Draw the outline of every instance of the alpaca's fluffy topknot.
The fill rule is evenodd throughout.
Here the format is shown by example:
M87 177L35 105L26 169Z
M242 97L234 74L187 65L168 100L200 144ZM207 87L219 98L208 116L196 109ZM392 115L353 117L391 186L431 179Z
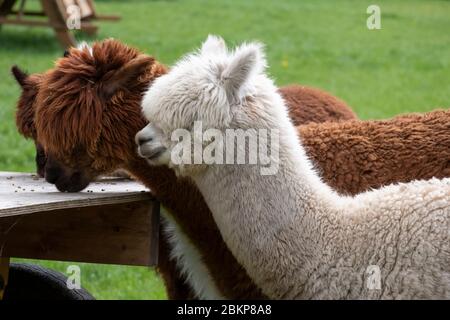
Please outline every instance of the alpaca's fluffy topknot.
M67 56L57 60L55 67L46 73L41 81L39 93L37 97L36 120L36 129L41 142L49 152L61 158L65 155L70 154L76 149L86 151L89 156L97 162L96 167L100 168L109 165L104 160L98 158L99 153L108 158L108 162L116 160L124 160L127 156L123 150L130 150L130 139L138 129L144 125L139 108L141 93L153 79L165 72L165 67L156 62L152 57L142 54L137 50L114 40L108 40L94 43L92 48L85 46L80 49L72 48ZM125 125L115 126L119 121L128 121Z
M56 67L61 74L69 74L73 75L84 76L86 80L91 80L95 81L99 80L103 77L110 71L115 71L136 57L141 54L136 48L130 47L121 42L112 39L108 39L100 42L94 42L91 47L86 43L84 43L77 48L70 48L68 55L57 60Z

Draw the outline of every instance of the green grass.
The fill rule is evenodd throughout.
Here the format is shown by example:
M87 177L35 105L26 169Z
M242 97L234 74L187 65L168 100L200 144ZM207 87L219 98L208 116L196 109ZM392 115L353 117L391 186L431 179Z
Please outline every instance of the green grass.
M71 262L40 261L34 260L14 259L14 262L23 262L37 264L56 270L68 276L72 274L67 272L70 265L76 265L80 267L82 287L86 289L98 299L166 299L166 295L163 283L156 273L151 269L143 267L117 266Z
M221 34L231 45L246 40L257 39L266 43L271 74L279 85L296 82L322 88L342 98L350 104L362 119L390 117L398 113L424 111L450 106L450 1L424 1L376 0L382 11L382 30L369 31L366 27L366 8L374 1L358 0L342 0L338 1L312 0L307 1L217 0L154 1L142 0L127 1L97 0L98 11L102 13L118 13L124 18L118 23L101 23L98 39L114 37L153 55L169 65L186 52L198 46L208 33ZM17 64L31 72L39 72L51 67L54 60L62 54L50 30L6 26L0 33L0 170L33 171L33 143L23 139L17 134L14 123L14 108L20 90L8 73L12 64ZM83 285L99 298L165 298L161 282L149 269L82 264ZM44 265L64 271L68 264L45 261Z

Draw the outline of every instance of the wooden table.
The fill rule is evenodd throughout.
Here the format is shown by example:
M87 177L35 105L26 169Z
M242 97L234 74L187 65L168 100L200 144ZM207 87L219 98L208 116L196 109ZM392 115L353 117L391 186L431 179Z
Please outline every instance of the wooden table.
M96 20L117 21L121 17L113 15L98 15L95 9L93 0L40 0L42 11L30 11L26 9L26 0L0 0L0 28L2 24L18 25L36 27L49 27L53 29L58 40L63 48L67 48L77 45L74 37L66 23L69 19L68 7L75 5L79 8L80 16L80 30L92 35L96 34L98 27L91 22ZM28 19L28 17L47 17L46 21L38 18Z
M0 172L0 281L7 282L9 257L38 259L143 266L151 266L157 263L159 219L159 204L145 187L136 182L121 178L105 178L93 183L84 192L74 193L61 193L52 185L32 174Z

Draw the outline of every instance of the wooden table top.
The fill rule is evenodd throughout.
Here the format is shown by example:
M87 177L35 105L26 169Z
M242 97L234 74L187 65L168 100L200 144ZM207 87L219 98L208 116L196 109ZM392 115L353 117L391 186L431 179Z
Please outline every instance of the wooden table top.
M56 210L61 209L87 207L101 205L116 204L153 199L151 193L143 185L131 180L122 178L103 178L98 181L91 183L86 189L81 192L75 193L63 193L58 191L54 185L48 183L43 179L29 173L5 172L0 172L0 218L4 217Z

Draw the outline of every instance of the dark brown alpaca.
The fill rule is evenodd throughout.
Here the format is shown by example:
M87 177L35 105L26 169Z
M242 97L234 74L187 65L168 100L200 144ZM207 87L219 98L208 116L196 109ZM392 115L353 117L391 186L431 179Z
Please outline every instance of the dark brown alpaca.
M320 90L296 85L292 85L280 89L290 108L293 120L296 124L331 120L335 121L355 118L355 114L347 107L345 103ZM45 159L42 155L42 149L37 141L36 132L34 126L34 116L35 98L43 75L36 75L28 76L17 68L13 67L13 74L24 89L18 104L17 124L21 133L25 136L35 140L38 150L38 171L43 174ZM169 297L173 299L184 299L194 297L189 287L185 285L185 280L176 269L174 262L169 259L169 251L166 240L162 239L160 248L159 269L165 281ZM104 75L108 80L108 89L114 93L114 81L123 78L128 89L134 87L128 83L139 79L135 71L148 62L151 66L151 76L144 79L148 82L165 70L162 65L154 64L152 59L142 55L133 63L122 69L127 71L112 75ZM104 58L104 62L119 51L126 54L130 54L129 49L115 42L106 42L105 46L109 54L102 57L97 56L96 59ZM52 181L55 175L69 175L60 171L61 167L56 165L54 159L50 158L48 165L47 179ZM130 56L126 56L121 62L113 61L109 68L115 70L129 60ZM102 92L99 100L109 98L110 92ZM237 274L237 278L243 278L244 286L246 281L251 284L242 270L242 277ZM82 181L76 181L72 179L69 184L78 184ZM70 186L64 185L60 188L66 188L70 191ZM81 88L72 84L75 91ZM91 99L89 106L95 106ZM58 83L67 89L64 83ZM259 294L259 290L254 289L257 293L256 298ZM131 99L126 91L126 98ZM76 65L70 66L76 69ZM127 113L122 115L128 117ZM78 119L84 121L89 119ZM74 63L80 63L81 60ZM136 102L133 106L137 106Z
M101 128L98 138L95 134L88 135L80 125L78 130L84 137L74 138L75 147L62 151L64 133L77 134L61 125L56 133L54 127L59 123L73 123L69 115L81 111L83 92L98 92L89 87L89 77L79 84L73 74L78 69L62 71L66 69L68 62L64 59L59 61L55 69L45 75L37 99L36 121L38 140L43 143L52 160L56 158L63 187L65 179L70 179L72 172L88 176L103 172L95 167L95 161L109 165L111 171L119 166L131 171L148 185L166 206L200 253L222 295L231 298L259 298L263 297L227 249L202 198L189 182L177 179L169 169L162 167L150 167L134 154L134 134L127 136L128 129L134 126L136 132L143 125L138 99L119 94L124 100L120 107L126 108L125 116L121 112L118 121L111 125L109 118L104 118L96 125ZM301 130L302 138L313 158L317 159L317 165L322 171L325 180L342 192L353 193L395 182L404 182L419 178L426 179L435 176L448 176L449 128L449 112L438 111L422 115L415 115L387 121L376 121L315 125L304 126ZM118 151L116 142L107 136L112 134L127 140L119 145L128 149ZM405 164L420 159L414 172ZM104 103L104 111L115 112L115 106ZM68 90L72 81L76 83L77 89ZM73 52L74 58L82 60L77 52ZM71 93L62 100L56 98L64 96L67 91ZM126 161L119 159L125 154ZM95 144L100 145L95 153ZM110 143L109 148L101 144ZM364 179L353 179L361 175ZM378 170L382 175L372 172ZM345 168L341 174L340 168ZM49 165L48 170L54 169ZM100 168L106 170L108 166Z
M142 91L151 80L151 70L159 70L159 65L149 60L147 70L140 79L149 78L133 86L126 83L111 97L101 91L108 79L117 80L103 64L114 62L114 58L102 52L103 46L98 44L94 48L94 58L86 50L82 52L72 51L70 56L57 62L56 67L45 75L37 97L36 126L38 139L45 147L52 165L47 165L46 173L56 171L55 183L62 189L75 185L76 189L97 175L121 167L131 172L151 188L198 251L221 295L230 298L262 298L261 293L230 253L222 240L209 211L198 191L186 180L177 180L172 171L164 167L151 167L135 154L134 135L145 123L140 114L139 102ZM315 125L301 130L303 140L313 158L317 159L317 166L322 169L324 179L341 192L353 193L391 183L448 175L449 129L449 112L436 112L387 121L376 121ZM412 172L406 163L416 161L417 168ZM80 184L72 179L73 175L82 177ZM128 57L133 61L138 55ZM118 66L128 64L123 60ZM80 69L80 64L87 66Z

